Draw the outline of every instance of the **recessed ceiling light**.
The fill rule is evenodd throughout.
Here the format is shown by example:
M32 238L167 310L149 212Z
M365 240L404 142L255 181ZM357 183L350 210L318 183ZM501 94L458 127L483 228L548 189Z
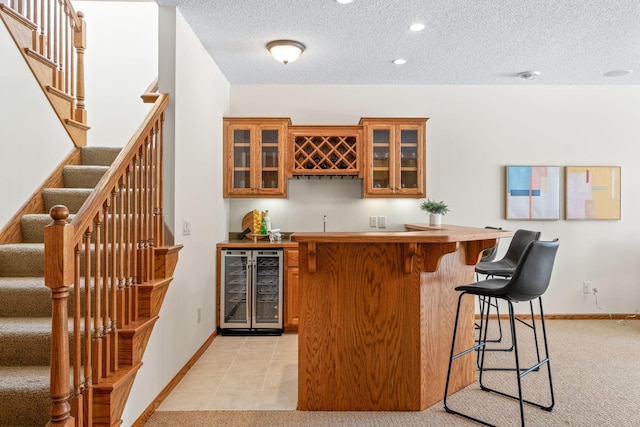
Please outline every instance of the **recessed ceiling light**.
M423 31L425 28L425 24L419 23L415 23L411 25L410 24L409 29L412 31L416 32Z
M540 74L540 72L538 71L525 71L523 72L518 73L518 74L519 77L526 80L535 80Z
M602 76L609 77L619 77L628 75L632 73L634 71L630 70L610 70L612 71L605 72Z
M354 1L352 0L335 0L337 3L342 4L348 4Z
M399 58L399 59L392 60L393 64L400 65L406 64L407 60L405 59Z

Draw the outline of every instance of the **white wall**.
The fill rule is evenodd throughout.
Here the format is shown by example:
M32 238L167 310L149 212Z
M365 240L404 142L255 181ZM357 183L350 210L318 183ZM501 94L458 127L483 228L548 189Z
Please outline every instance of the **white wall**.
M89 124L91 128L88 133L88 145L97 146L125 146L150 109L150 104L143 103L140 96L153 80L158 76L158 7L154 2L144 1L95 1L73 0L74 8L84 13L87 26L87 47L85 54L86 107Z
M640 224L635 213L640 209L640 200L634 193L635 183L639 182L640 130L640 87L482 86L393 86L233 85L231 92L231 116L290 116L294 124L357 124L360 117L427 117L427 193L429 197L445 200L452 210L445 218L446 223L479 226L491 225L513 230L519 228L541 230L543 239L559 238L561 243L551 287L545 299L546 313L632 313L640 307ZM620 165L622 169L622 219L618 221L504 221L505 165ZM274 227L289 231L322 230L322 214L329 216L327 230L368 230L369 215L387 215L388 229L402 229L404 222L427 222L415 200L360 199L361 181L291 179L289 183L289 198L285 200L251 199L230 201L230 230L239 230L242 216L251 209L269 209ZM581 293L583 280L590 280L598 290L599 311L592 296Z
M57 166L75 148L72 142L6 28L0 20L0 78L2 85L2 93L0 97L0 145L2 153L0 157L0 181L5 183L0 194L0 229L13 216Z
M160 8L160 25L162 29L160 59L160 91L170 89L171 105L165 118L166 140L165 163L173 180L174 191L165 198L165 212L173 210L167 217L175 218L173 228L178 231L175 243L185 245L180 254L177 268L143 359L143 366L138 374L123 416L123 425L131 425L183 367L216 328L215 309L215 243L227 238L228 207L222 196L222 117L228 113L229 84L179 13L173 8ZM191 235L183 236L181 232L183 218L191 220ZM202 321L197 321L197 308L202 311Z

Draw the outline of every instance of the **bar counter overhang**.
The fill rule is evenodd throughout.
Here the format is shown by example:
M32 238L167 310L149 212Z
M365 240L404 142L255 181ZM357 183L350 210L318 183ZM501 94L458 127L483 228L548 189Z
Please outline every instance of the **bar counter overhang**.
M442 400L458 295L454 287L475 281L474 268L483 250L494 246L499 238L512 236L513 232L489 229L447 225L436 228L420 225L407 225L407 229L425 231L341 233L294 233L290 239L299 245L299 270L300 290L298 340L299 345L298 374L298 409L336 411L421 411ZM472 298L466 298L461 313L461 323L456 348L469 348L474 341L474 307ZM453 393L475 381L475 355L471 353L459 359L450 387Z

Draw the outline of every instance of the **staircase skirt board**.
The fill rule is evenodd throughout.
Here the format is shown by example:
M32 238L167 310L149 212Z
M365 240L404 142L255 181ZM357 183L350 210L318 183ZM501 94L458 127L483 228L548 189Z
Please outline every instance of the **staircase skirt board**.
M159 279L149 283L150 284L141 284L137 286L138 296L138 315L142 317L153 317L158 315L168 289L169 284L172 280L172 276L166 279Z
M12 10L12 9L0 3L0 16L17 44L21 48L31 48L33 41L33 33L37 27L31 22Z
M122 424L120 420L129 394L138 371L143 364L140 362L132 366L124 368L115 373L104 381L94 386L93 391L93 427L97 426L112 427L117 419L118 421L116 425Z
M142 357L154 326L159 317L155 316L156 317L143 319L132 323L125 328L118 331L119 343L119 362L121 366L132 366L142 361Z

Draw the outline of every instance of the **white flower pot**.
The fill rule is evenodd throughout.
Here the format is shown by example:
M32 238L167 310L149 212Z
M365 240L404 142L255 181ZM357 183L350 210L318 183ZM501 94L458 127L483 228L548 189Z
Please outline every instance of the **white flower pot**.
M429 218L429 225L434 226L441 226L442 222L442 214L438 214L430 213Z

